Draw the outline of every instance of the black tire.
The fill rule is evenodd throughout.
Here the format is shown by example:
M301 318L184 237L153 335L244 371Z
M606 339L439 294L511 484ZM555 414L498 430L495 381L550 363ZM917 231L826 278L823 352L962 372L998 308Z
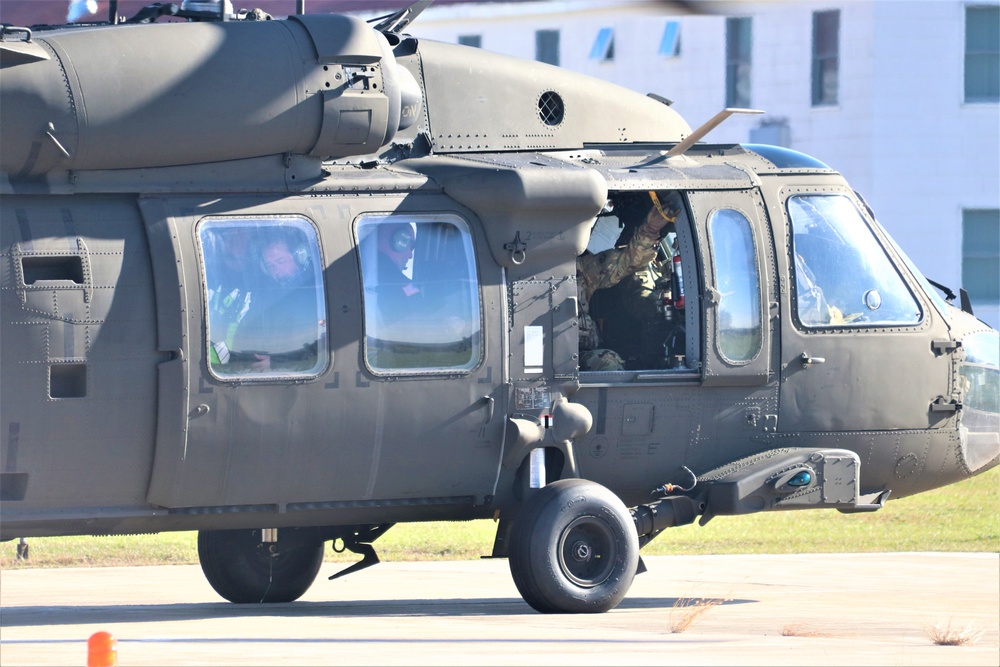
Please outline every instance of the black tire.
M207 580L216 592L231 603L291 602L299 598L314 581L323 562L324 542L313 528L293 529L286 528L278 530L278 541L274 543L261 543L261 530L200 531L198 537L198 550L200 563Z
M578 479L556 481L536 492L525 504L518 515L512 532L509 562L514 582L525 601L541 613L596 613L608 611L618 605L630 587L637 569L639 554L638 536L630 513L618 497L601 485Z

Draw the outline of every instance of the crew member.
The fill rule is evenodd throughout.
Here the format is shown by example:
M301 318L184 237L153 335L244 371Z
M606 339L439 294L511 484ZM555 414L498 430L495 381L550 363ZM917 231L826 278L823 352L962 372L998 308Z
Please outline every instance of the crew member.
M649 191L649 201L643 203L645 217L625 246L609 249L597 254L584 254L577 259L577 277L580 312L580 370L623 370L625 366L622 357L612 349L602 348L600 332L590 315L589 308L590 301L597 290L613 287L625 278L634 274L654 259L661 234L667 224L676 222L680 209L679 199L671 197L665 210L656 192Z

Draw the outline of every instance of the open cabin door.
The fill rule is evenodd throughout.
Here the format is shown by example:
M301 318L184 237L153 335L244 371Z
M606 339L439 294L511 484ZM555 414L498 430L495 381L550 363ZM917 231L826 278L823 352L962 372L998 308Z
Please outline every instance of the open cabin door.
M657 187L662 202L674 191L684 205L676 224L686 306L671 313L667 344L668 358L650 367L627 366L625 371L581 373L581 389L572 400L586 406L595 417L593 430L575 443L581 475L614 489L627 504L642 504L663 480L690 480L682 465L699 475L720 465L720 455L735 460L760 449L760 443L776 426L778 390L775 366L777 354L774 263L773 241L759 191L755 188L678 189L683 183L673 180ZM678 322L684 322L683 341L672 340ZM616 343L609 337L605 343L614 349Z

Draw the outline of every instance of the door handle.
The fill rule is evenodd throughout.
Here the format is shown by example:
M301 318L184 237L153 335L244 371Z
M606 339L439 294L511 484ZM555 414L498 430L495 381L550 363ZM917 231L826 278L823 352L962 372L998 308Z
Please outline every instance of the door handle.
M803 352L800 357L802 364L807 367L811 365L825 363L826 359L822 357L814 357L809 355L808 352Z
M483 396L481 401L484 401L486 409L486 416L485 423L489 424L492 420L494 415L494 398L490 396Z

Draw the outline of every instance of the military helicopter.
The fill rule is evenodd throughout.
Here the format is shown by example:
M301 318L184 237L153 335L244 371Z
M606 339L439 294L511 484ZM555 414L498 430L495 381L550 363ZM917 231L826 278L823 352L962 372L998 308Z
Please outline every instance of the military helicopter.
M552 66L411 36L406 31L427 0L370 22L343 15L299 13L277 21L258 11L232 14L220 3L155 4L126 21L56 27L3 27L0 45L0 195L2 438L0 539L197 530L200 563L214 590L232 602L289 602L303 595L318 574L327 541L362 557L338 577L379 562L373 543L397 522L498 520L492 556L506 558L524 601L539 612L603 612L618 605L643 566L639 550L667 528L731 514L828 508L855 513L981 473L1000 463L1000 334L934 290L879 224L870 208L837 172L813 157L775 146L712 144L702 141L734 108L693 130L664 97L640 94Z

